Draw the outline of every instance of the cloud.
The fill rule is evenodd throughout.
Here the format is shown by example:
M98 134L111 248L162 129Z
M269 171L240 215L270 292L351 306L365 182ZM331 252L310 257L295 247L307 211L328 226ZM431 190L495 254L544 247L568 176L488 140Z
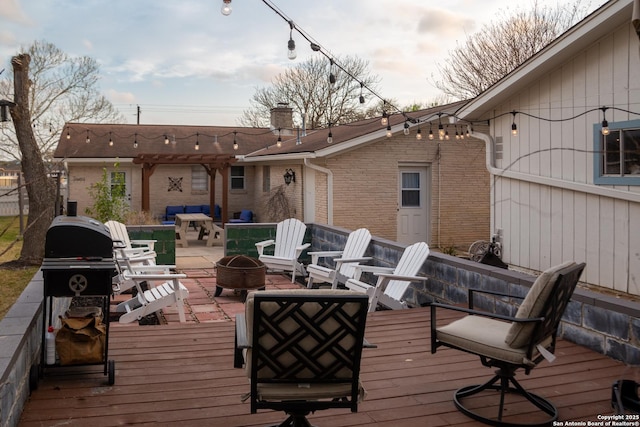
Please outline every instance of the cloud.
M107 98L114 104L131 104L136 102L136 98L132 93L128 92L119 92L113 89L109 89L106 93Z
M19 0L3 0L2 5L0 8L0 17L12 22L23 25L33 25L33 21L23 12Z
M476 24L474 19L458 14L455 14L449 11L440 9L432 9L422 14L419 19L417 29L419 34L441 37L459 37L461 32L469 34L475 31Z

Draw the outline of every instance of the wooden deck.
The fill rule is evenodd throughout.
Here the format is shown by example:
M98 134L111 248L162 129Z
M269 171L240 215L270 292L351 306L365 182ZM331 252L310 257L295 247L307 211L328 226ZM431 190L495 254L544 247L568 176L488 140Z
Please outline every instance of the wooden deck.
M115 386L108 387L100 365L75 368L74 374L63 368L49 369L26 405L19 425L23 427L38 426L117 426L121 425L216 426L259 426L284 420L283 413L267 411L251 415L248 403L242 403L239 397L250 390L243 370L233 369L234 324L229 321L211 323L112 328L109 339L110 359L117 361ZM366 338L379 348L365 350L361 377L368 393L357 414L342 410L319 411L309 418L317 426L408 426L479 425L456 410L452 401L452 392L461 386L480 383L493 374L491 370L481 366L476 357L446 348L432 355L429 346L429 309L423 308L400 311L373 312L368 319ZM528 376L517 376L525 387L552 400L560 409L560 420L598 421L598 415L611 415L610 390L612 382L622 377L640 379L639 372L611 359L566 341L560 341L556 352L557 360L551 364L544 362ZM516 405L510 413L521 420L531 418L524 405ZM487 399L478 401L478 406L491 406Z

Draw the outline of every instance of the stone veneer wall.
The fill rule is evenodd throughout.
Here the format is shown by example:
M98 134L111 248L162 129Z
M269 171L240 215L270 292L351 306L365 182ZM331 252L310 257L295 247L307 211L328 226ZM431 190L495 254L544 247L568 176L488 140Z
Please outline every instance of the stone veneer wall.
M563 338L629 364L638 364L640 360L640 303L631 300L593 291L578 285L561 323L559 334ZM433 301L458 304L468 302L468 288L493 290L516 296L525 296L536 277L515 271L502 269L432 251L418 275L429 277L428 282L411 284L404 298L411 306L423 306ZM339 250L344 246L349 230L313 224L311 247L308 251ZM365 255L373 257L372 265L394 267L401 256L405 246L374 236ZM475 307L505 314L515 314L519 299L491 298L487 296L475 300ZM375 284L375 278L363 275L363 279Z

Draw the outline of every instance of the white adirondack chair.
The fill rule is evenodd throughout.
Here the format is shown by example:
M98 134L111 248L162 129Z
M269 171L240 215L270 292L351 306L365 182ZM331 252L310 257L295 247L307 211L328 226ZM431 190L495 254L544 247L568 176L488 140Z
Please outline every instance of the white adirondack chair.
M319 251L309 252L312 258L312 262L306 268L308 275L308 282L307 287L312 288L314 283L330 283L333 290L336 289L339 281L343 283L348 279L354 277L356 265L361 262L366 262L372 258L363 256L371 240L371 234L367 228L360 228L350 233L347 239L344 249L341 251ZM319 265L318 262L320 258L332 258L336 264L335 269Z
M119 323L128 323L139 320L146 316L163 308L174 304L177 306L180 322L184 323L186 319L183 302L189 293L187 289L179 280L187 277L185 274L139 274L131 275L126 272L123 273L124 278L133 280L138 290L137 296L117 304L115 312L124 313L119 319ZM151 283L148 281L163 281L158 285L152 285L145 292L140 285L144 282Z
M118 273L112 280L112 285L113 293L116 295L120 294L135 287L135 281L129 276L143 274L170 274L175 271L176 267L175 265L155 265L155 258L145 258L141 260L140 258L134 258L132 259L127 257L125 258L116 258L116 265Z
M306 232L306 225L302 222L294 218L289 218L277 224L275 241L272 239L256 243L256 247L259 255L259 260L263 262L268 269L288 271L292 271L292 283L295 282L296 271L300 272L304 277L306 273L303 265L297 261L303 250L309 247L309 243L303 244L303 240ZM274 255L269 255L263 254L266 247L274 246Z
M395 268L380 267L360 265L356 267L356 273L355 278L349 279L345 284L347 288L353 290L365 293L369 296L369 312L375 311L378 303L388 308L395 309L404 309L408 308L407 304L402 299L406 290L411 282L419 281L426 282L427 278L416 275L428 257L429 251L428 245L424 242L419 242L409 246L405 249L401 258ZM371 272L378 277L376 285L371 285L367 283L360 281L360 276L363 271Z
M128 258L133 261L136 260L146 264L155 264L156 253L154 247L156 240L130 240L125 224L114 220L105 221L105 226L108 228L114 243L114 253L116 258ZM152 259L152 263L148 261Z

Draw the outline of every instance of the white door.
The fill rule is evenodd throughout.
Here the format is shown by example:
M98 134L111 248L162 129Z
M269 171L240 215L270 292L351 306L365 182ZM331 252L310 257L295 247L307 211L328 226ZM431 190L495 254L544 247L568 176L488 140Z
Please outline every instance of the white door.
M427 167L399 167L399 174L398 208L397 219L397 242L405 244L410 244L422 241L428 242L428 222Z

